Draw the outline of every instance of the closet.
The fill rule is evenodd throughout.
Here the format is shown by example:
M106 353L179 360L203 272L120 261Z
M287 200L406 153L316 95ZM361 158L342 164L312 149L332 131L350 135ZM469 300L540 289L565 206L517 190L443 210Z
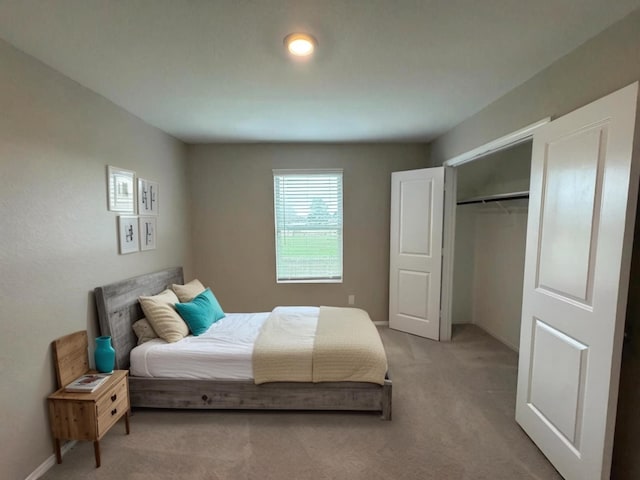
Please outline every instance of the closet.
M457 195L453 276L452 324L473 323L512 349L517 351L519 346L528 205L528 196L531 162L531 140L488 155L456 167Z

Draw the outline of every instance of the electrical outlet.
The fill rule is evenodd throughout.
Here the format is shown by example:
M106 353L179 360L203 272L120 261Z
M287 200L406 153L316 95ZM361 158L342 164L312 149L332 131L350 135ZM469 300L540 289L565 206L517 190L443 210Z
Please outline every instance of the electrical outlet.
M355 303L355 295L348 295L348 304L350 305L354 305Z

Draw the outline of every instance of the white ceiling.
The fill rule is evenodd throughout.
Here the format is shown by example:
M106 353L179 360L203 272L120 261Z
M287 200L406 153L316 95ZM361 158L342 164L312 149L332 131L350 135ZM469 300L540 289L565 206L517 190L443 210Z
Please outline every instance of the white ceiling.
M0 0L0 37L151 124L187 142L290 142L429 141L495 100L638 7L640 0L148 0ZM307 31L316 37L320 46L311 61L302 62L286 57L282 37L293 31Z

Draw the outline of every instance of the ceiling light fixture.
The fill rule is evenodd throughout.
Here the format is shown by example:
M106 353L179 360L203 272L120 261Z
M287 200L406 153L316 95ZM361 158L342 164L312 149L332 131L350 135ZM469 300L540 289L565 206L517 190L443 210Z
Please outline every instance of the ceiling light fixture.
M313 36L302 33L291 33L284 38L284 44L292 55L302 57L310 56L314 52L317 42Z

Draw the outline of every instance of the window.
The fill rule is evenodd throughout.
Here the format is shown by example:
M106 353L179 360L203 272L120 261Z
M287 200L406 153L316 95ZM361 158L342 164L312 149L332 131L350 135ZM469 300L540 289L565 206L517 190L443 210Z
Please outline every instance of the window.
M342 186L342 170L274 170L274 195L276 254L276 273L278 282L342 282L342 227L343 223Z

